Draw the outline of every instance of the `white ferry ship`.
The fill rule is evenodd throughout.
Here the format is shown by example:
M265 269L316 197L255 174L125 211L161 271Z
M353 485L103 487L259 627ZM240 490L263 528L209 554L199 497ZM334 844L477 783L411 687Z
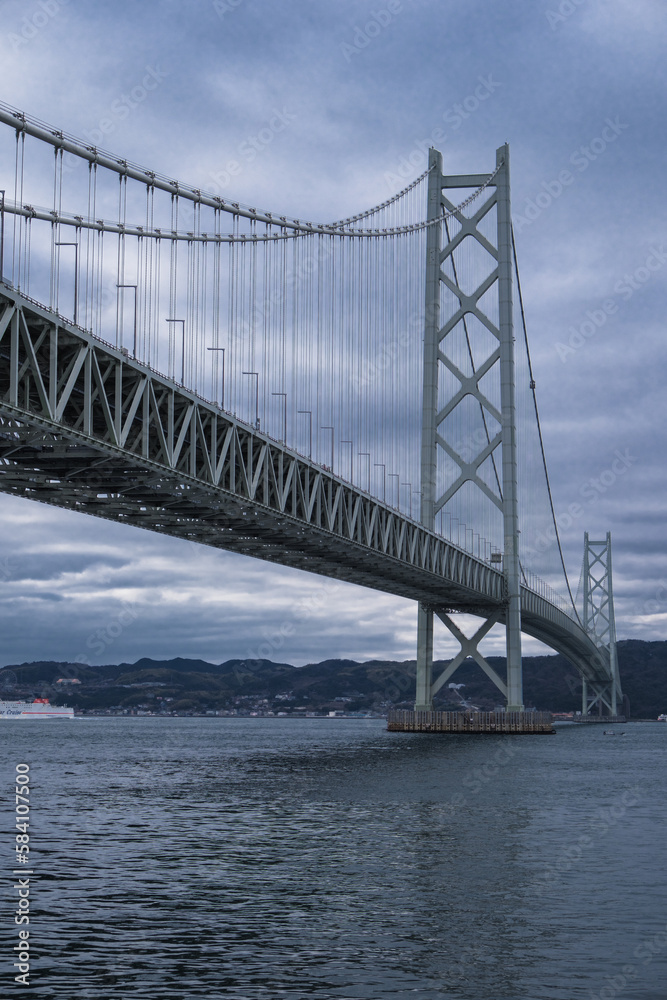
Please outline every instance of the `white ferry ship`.
M0 719L21 718L74 718L74 712L73 708L62 706L52 706L47 698L36 698L33 702L21 701L0 701Z
M657 721L660 721L667 722L667 712L663 714L659 715Z

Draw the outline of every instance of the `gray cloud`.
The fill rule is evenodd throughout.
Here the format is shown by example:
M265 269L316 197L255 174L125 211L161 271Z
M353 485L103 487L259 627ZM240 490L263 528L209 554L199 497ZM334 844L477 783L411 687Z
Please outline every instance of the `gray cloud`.
M667 264L625 298L618 284L637 272L666 231L662 188L665 7L645 0L588 0L561 22L547 16L559 6L550 0L442 4L436 0L401 0L400 11L348 60L342 50L384 4L347 0L328 5L295 0L273 5L244 0L222 13L206 0L188 5L186 26L182 3L158 0L150 5L107 0L92 5L70 0L32 34L38 3L4 3L3 100L76 135L96 130L105 117L113 126L104 145L127 158L203 187L235 157L243 166L228 189L243 202L306 218L340 218L387 197L387 177L440 127L447 171L488 170L502 141L512 143L513 213L523 216L530 201L540 210L517 234L528 320L557 512L577 502L584 510L563 533L566 556L576 587L584 530L613 533L619 635L662 638L665 627L665 393L664 301ZM94 636L125 616L125 626L94 662L168 655L199 656L218 661L275 642L275 658L299 663L328 656L413 656L416 610L406 602L343 585L330 593L324 580L8 497L1 497L0 609L6 662L44 657L66 659L93 652ZM278 109L294 118L251 158L237 152L269 122ZM628 449L635 460L592 500L581 491ZM476 109L465 101L489 75L499 84ZM610 299L618 306L589 337L583 326ZM608 118L628 125L596 154ZM137 100L146 66L160 74L159 85ZM595 153L584 169L571 160L584 146ZM574 177L556 197L554 183L563 169ZM578 346L562 359L556 345L568 343L574 329ZM320 598L305 615L302 602L319 594ZM469 117L445 115L459 104Z

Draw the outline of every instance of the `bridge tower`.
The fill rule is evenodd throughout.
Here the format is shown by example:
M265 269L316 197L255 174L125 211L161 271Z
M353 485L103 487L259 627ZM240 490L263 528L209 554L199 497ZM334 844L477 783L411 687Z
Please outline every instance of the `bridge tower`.
M443 175L441 153L431 148L429 158L427 243L421 463L421 522L433 531L436 514L463 489L479 490L502 516L504 544L502 553L494 554L503 567L507 602L503 614L506 626L507 680L502 679L478 650L478 644L501 616L492 612L472 638L466 637L443 608L418 606L417 673L415 710L431 710L434 695L468 655L473 657L502 693L509 710L523 710L521 650L521 611L517 485L517 456L509 145L498 148L493 174L449 176ZM445 420L460 406L471 403L478 407L484 434L475 454L446 438ZM461 651L434 684L432 678L434 613L460 642ZM488 254L489 268L472 291L460 278L456 251L468 239ZM468 346L470 363L466 373L460 366L447 336L458 329ZM473 209L468 216L449 199L445 192L477 188ZM482 380L491 372L499 381L499 408L489 397ZM476 329L484 329L488 348L481 359L479 346L470 347ZM492 460L497 489L482 475L481 466ZM440 391L443 373L455 389L444 403ZM492 233L487 217L495 207L496 230ZM451 235L447 219L458 222L458 231ZM442 316L444 302L450 315Z
M616 716L618 701L622 696L617 654L612 579L611 533L607 532L605 540L592 541L586 531L584 538L583 607L583 626L603 655L608 666L609 682L605 685L595 684L582 677L582 715L590 715L595 707L601 715L604 706L611 716Z

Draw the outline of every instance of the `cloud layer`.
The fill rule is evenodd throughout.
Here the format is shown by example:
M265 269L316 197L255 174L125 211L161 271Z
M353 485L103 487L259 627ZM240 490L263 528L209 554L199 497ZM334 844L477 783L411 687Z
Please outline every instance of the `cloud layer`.
M527 315L557 512L578 504L583 510L563 532L567 562L576 585L584 531L613 534L618 633L621 637L662 638L667 618L664 299L667 286L667 246L663 189L666 9L652 0L584 0L578 3L414 0L262 3L257 0L133 3L128 0L8 2L3 5L2 100L77 136L95 135L106 122L103 145L131 160L245 202L303 218L338 219L382 200L422 170L432 141L443 151L448 173L490 169L499 144L511 143L513 206ZM1 496L0 610L6 663L35 659L131 660L143 655L197 656L217 661L263 649L261 654L297 664L330 656L407 658L414 653L416 610L407 602L70 513ZM453 646L442 636L438 653L446 656ZM493 653L503 651L500 632L491 641ZM155 88L142 87L148 73Z

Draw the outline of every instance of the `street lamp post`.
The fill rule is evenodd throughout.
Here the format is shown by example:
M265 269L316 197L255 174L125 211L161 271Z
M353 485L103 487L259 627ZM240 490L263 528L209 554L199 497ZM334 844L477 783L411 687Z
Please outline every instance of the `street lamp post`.
M300 414L307 414L309 417L309 446L308 457L312 462L312 411L308 410L298 410L297 412Z
M137 348L137 284L116 284L116 289L133 288L134 290L134 312L133 335L133 356L136 360Z
M59 247L66 246L70 246L74 247L75 253L74 289L74 300L73 321L75 325L77 324L78 306L78 242L61 242L59 241L54 244ZM2 231L2 239L4 244L4 191L3 194L3 208ZM135 299L135 318L136 316L136 297ZM0 252L0 257L3 255Z
M351 440L341 440L341 444L350 444L350 480L349 478L350 483L353 483L353 451L352 447L353 443Z
M396 499L397 501L396 506L395 504L396 509L400 509L400 489L398 480L400 479L399 474L387 474L389 478L397 478L396 490L397 488L397 495Z
M374 463L374 467L379 467L383 469L383 503L387 502L386 501L386 465L379 463Z
M208 347L207 350L214 352L221 352L222 354L221 390L221 400L220 405L221 409L224 409L225 381L225 348L219 347Z
M370 458L371 458L370 453L358 453L358 457L368 457L368 492L370 495L371 489L371 485L370 480L371 476L370 469L371 465Z
M412 492L415 496L419 496L420 498L420 513L422 508L422 503L423 491L419 490L413 490Z
M274 396L283 397L284 403L284 428L283 441L286 446L287 442L286 439L287 417L287 394L283 392L272 392L271 395Z
M331 430L331 469L332 475L334 470L334 426L321 426L321 429L327 430Z
M258 372L249 372L245 371L241 373L246 376L250 376L254 377L256 381L255 386L255 429L258 430L260 429L260 423L258 409Z
M409 487L409 515L412 519L412 486L411 482L407 483L399 484L405 487ZM400 503L400 497L399 499L399 505Z
M181 385L184 386L185 352L185 320L172 318L168 318L164 321L167 323L180 323L182 326L182 360L181 381Z

